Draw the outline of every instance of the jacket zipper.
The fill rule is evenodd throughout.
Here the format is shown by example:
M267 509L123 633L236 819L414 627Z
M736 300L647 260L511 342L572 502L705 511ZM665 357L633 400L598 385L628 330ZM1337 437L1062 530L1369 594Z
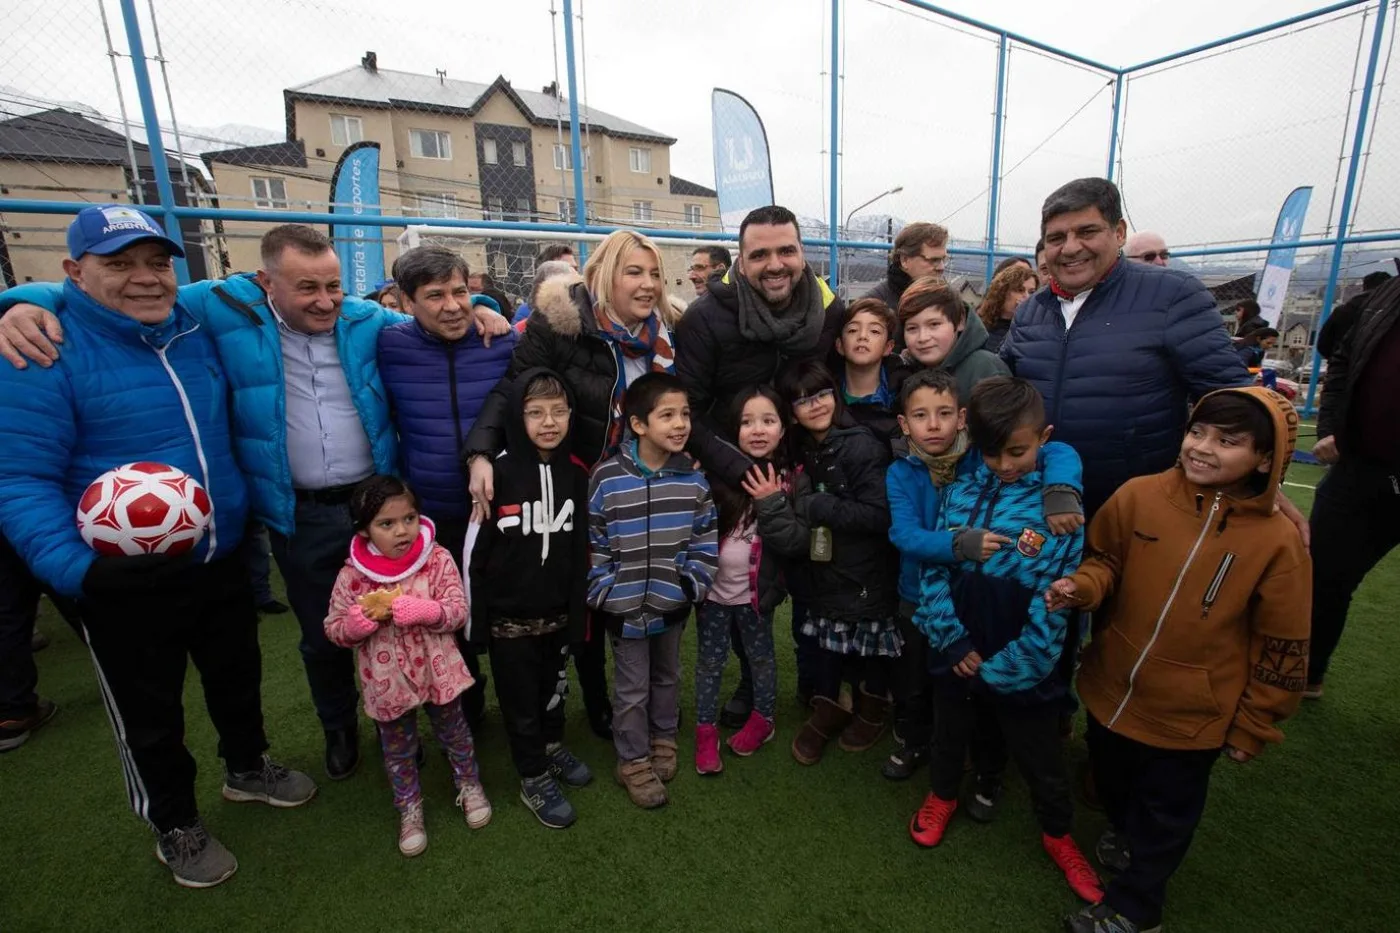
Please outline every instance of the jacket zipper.
M1212 580L1207 589L1202 601L1202 619L1207 615L1218 597L1219 591L1233 564L1236 556L1228 551L1224 556Z
M1106 726L1111 729L1120 717L1131 698L1136 677L1160 634L1166 618L1181 587L1185 576L1195 559L1220 507L1223 493L1217 492L1196 540L1188 554L1162 608L1152 634L1139 656L1130 673L1127 691Z
M447 354L448 374L448 380L450 395L450 406L456 443L456 452L459 462L463 446L457 385L455 370L455 348L451 345L445 345L444 349Z
M210 473L199 430L190 402L182 383L167 358L166 350L180 338L199 329L197 324L188 330L176 334L161 348L152 347L171 381L179 397L183 413L194 442L198 461L201 469L204 488L210 499L210 516L208 528L208 545L204 562L208 563L213 560L217 546L216 517L213 505L214 490L210 482Z
M651 575L650 570L650 561L651 557L650 540L652 507L652 479L649 475L645 480L647 500L646 507L646 518L645 522L646 530L644 557L648 567L642 600L639 609L644 613L649 601ZM642 623L643 635L647 634L648 625L643 614Z

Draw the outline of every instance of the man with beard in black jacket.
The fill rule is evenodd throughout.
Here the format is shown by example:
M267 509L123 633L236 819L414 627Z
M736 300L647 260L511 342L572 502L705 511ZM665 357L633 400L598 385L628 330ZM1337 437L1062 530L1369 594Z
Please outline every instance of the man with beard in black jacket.
M796 216L784 207L773 205L751 211L740 225L738 261L733 268L706 281L707 291L691 304L675 328L675 371L687 389L691 405L692 429L688 451L698 458L707 473L736 489L754 463L720 432L738 392L758 384L772 384L781 369L790 362L834 357L845 305L806 263ZM741 683L719 716L722 726L740 726L747 719L751 705L751 683L747 661L736 631L731 640L741 667ZM805 685L807 647L798 639L799 693ZM805 612L795 606L793 630L796 636Z

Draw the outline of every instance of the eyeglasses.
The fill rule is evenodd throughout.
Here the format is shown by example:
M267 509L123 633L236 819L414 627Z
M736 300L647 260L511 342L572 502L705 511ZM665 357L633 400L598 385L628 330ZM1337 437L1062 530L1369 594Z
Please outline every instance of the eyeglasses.
M794 400L793 405L796 408L809 408L821 402L830 400L834 398L834 390L829 388L820 390L810 395L801 397Z
M538 408L526 408L523 413L524 419L530 422L543 422L547 417L557 422L567 419L571 413L571 409L566 406L556 406L548 409Z
M1170 258L1170 250L1164 249L1159 251L1155 250L1142 253L1138 255L1129 255L1129 259L1139 260L1150 263L1155 262L1159 255L1161 259L1166 260Z

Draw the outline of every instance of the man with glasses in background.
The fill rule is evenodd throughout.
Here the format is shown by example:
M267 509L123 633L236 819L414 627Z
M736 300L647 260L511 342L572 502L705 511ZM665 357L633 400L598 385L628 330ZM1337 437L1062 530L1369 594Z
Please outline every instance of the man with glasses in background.
M1131 234L1127 239L1124 252L1127 260L1166 267L1171 254L1162 235L1148 231L1141 231Z
M694 251L688 273L688 277L694 288L697 299L708 292L707 280L715 276L725 276L732 264L732 256L727 248L719 246L700 247Z

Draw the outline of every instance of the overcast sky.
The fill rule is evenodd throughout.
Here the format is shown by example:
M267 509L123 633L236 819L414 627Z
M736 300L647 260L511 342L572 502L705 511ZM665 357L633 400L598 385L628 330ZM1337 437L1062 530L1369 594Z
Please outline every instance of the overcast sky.
M1173 243L1268 237L1283 197L1297 184L1316 186L1305 232L1320 234L1326 225L1347 118L1348 94L1362 17L1357 15L1130 80L1123 140L1125 197L1134 226L1160 230ZM156 0L156 9L177 116L186 125L246 124L283 132L282 89L357 64L365 50L376 50L381 67L488 82L501 73L519 87L538 89L565 73L561 15L551 18L549 0L207 0L197 3ZM587 104L675 136L673 173L711 185L710 89L727 86L753 101L768 128L777 200L808 216L827 216L828 2L788 0L738 5L647 0L581 0ZM869 212L946 222L960 238L976 239L985 230L995 87L995 39L890 0L843 0L842 214L885 189L904 186ZM1002 242L1027 245L1036 237L1039 203L1059 182L1105 171L1112 96L1109 78L1017 46L1011 54L1003 165ZM948 7L1108 64L1135 63L1319 6L1322 0L1077 0L1073 3L947 1ZM84 101L115 117L117 102L95 0L0 0L0 84L46 99ZM1400 99L1382 98L1356 229L1392 226L1400 215ZM105 0L119 50L126 50L117 3ZM128 111L136 113L134 86L124 77Z

